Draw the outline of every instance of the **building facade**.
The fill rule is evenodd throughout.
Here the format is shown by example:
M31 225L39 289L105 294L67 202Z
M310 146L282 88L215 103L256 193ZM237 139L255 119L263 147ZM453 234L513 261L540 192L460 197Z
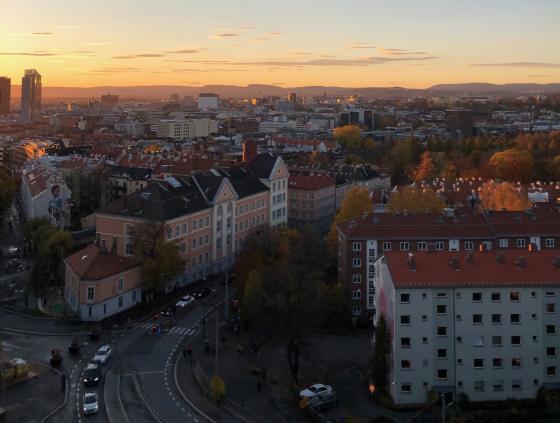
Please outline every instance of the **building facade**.
M426 402L426 394L430 389L439 394L447 394L452 401L459 393L466 393L471 401L503 401L509 399L534 399L540 387L557 388L560 381L558 330L560 323L558 311L560 290L560 250L526 252L502 251L497 255L489 251L461 254L450 252L425 252L411 253L391 251L375 262L376 322L382 314L387 321L390 337L389 392L397 405L418 405Z
M288 222L289 226L304 230L307 229L313 229L322 234L327 233L334 218L336 206L335 183L334 179L325 174L301 175L290 175L289 180L288 191L289 195L288 218Z
M154 128L157 136L161 138L185 139L189 139L201 137L207 137L211 134L217 132L217 122L213 120L205 118L200 119L189 119L167 120L162 120L157 123Z
M37 121L41 116L42 94L42 88L41 75L34 69L27 69L22 77L21 98L21 103L20 118L23 123L27 123Z
M6 77L0 77L0 115L6 115L10 114L11 104L11 79Z

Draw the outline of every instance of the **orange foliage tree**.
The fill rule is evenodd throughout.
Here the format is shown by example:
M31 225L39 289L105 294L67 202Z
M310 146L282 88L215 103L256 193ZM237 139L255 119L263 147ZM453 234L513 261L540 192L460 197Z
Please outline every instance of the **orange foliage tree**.
M355 149L359 148L360 144L361 131L359 127L354 125L347 125L338 127L333 130L333 135L336 142L344 149Z
M419 164L416 168L414 172L414 180L417 181L427 180L431 179L434 175L435 169L433 162L432 157L429 151L425 151L421 156L421 160Z
M336 249L337 241L337 226L340 222L360 216L364 213L370 213L373 211L372 202L366 187L352 187L342 202L340 209L336 215L329 234L328 239L329 246L334 250Z
M486 182L482 187L480 192L481 208L498 211L502 210L515 211L525 210L530 207L530 203L527 197L520 194L512 184L505 182L501 183L493 182Z
M419 213L423 213L427 211L439 213L443 211L445 204L443 198L430 188L418 189L414 187L405 187L397 192L392 193L389 202L389 210L393 213L401 213L405 211Z
M517 181L526 182L530 180L533 175L534 159L532 154L528 150L512 149L508 149L501 152L495 153L490 159L490 164L495 168L496 176L499 179L505 181Z

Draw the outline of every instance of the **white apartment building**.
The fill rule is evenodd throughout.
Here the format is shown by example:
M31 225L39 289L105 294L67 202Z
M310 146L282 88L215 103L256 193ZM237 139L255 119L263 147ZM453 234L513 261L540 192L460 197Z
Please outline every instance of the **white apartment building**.
M214 109L218 109L220 101L220 99L218 95L210 93L200 93L198 97L198 109L201 110Z
M426 402L426 394L430 389L453 398L459 393L464 392L471 401L481 401L535 398L539 387L557 388L560 382L559 343L560 316L558 312L560 292L560 250L531 252L514 251L465 253L449 252L387 252L375 263L376 325L381 314L385 315L390 335L389 392L397 405L418 405Z
M153 126L156 133L157 137L164 138L171 138L180 140L185 139L191 139L201 137L206 137L213 133L217 133L217 122L213 120L205 118L199 119L183 119L161 120Z

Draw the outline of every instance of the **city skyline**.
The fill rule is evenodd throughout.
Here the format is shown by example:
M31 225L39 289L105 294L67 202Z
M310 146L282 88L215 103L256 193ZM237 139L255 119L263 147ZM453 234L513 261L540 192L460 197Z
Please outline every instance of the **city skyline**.
M381 86L402 86L412 88L425 88L438 83L486 82L493 83L531 82L547 83L560 81L560 52L556 45L560 35L555 19L560 13L560 5L552 1L541 1L528 5L499 1L453 4L435 0L419 3L404 0L390 3L353 1L342 4L330 0L320 3L287 1L274 5L250 1L237 4L217 1L213 7L171 0L141 4L124 0L116 4L101 0L95 6L76 3L60 8L61 2L54 0L41 2L32 0L21 5L14 2L4 7L11 18L0 32L0 73L17 82L23 69L36 68L45 76L45 84L51 86L148 85L174 85L197 86L212 84L247 85L253 83L284 86L333 85L352 87ZM539 22L529 26L526 22Z

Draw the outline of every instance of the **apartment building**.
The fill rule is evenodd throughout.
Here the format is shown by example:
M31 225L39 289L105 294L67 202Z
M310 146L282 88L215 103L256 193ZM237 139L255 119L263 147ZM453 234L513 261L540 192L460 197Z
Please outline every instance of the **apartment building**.
M207 137L213 133L217 133L217 122L213 120L205 118L199 119L184 119L162 120L155 124L154 128L157 137L164 138L171 138L179 140L196 138L201 137Z
M307 229L313 229L321 233L325 233L329 231L335 212L335 180L325 174L300 174L289 176L289 191L288 224L292 227L304 230Z
M488 251L464 252L419 252L389 251L375 262L376 324L381 314L386 318L390 335L389 392L397 405L418 405L426 402L426 393L430 390L447 395L451 401L458 393L466 393L471 401L502 401L508 399L534 399L540 387L557 388L560 381L560 369L558 361L560 317L558 312L560 289L560 250L548 250L522 252L510 250L496 253Z
M468 209L448 210L443 214L429 213L416 214L408 213L401 214L375 213L342 222L338 225L338 278L345 288L349 299L352 316L356 322L366 322L372 319L375 308L374 268L373 263L381 256L390 251L417 252L432 250L437 251L467 252L481 249L502 251L511 250L525 251L529 248L547 250L558 248L560 241L560 213L555 207L541 206L522 212L479 212ZM355 294L359 288L360 294Z

